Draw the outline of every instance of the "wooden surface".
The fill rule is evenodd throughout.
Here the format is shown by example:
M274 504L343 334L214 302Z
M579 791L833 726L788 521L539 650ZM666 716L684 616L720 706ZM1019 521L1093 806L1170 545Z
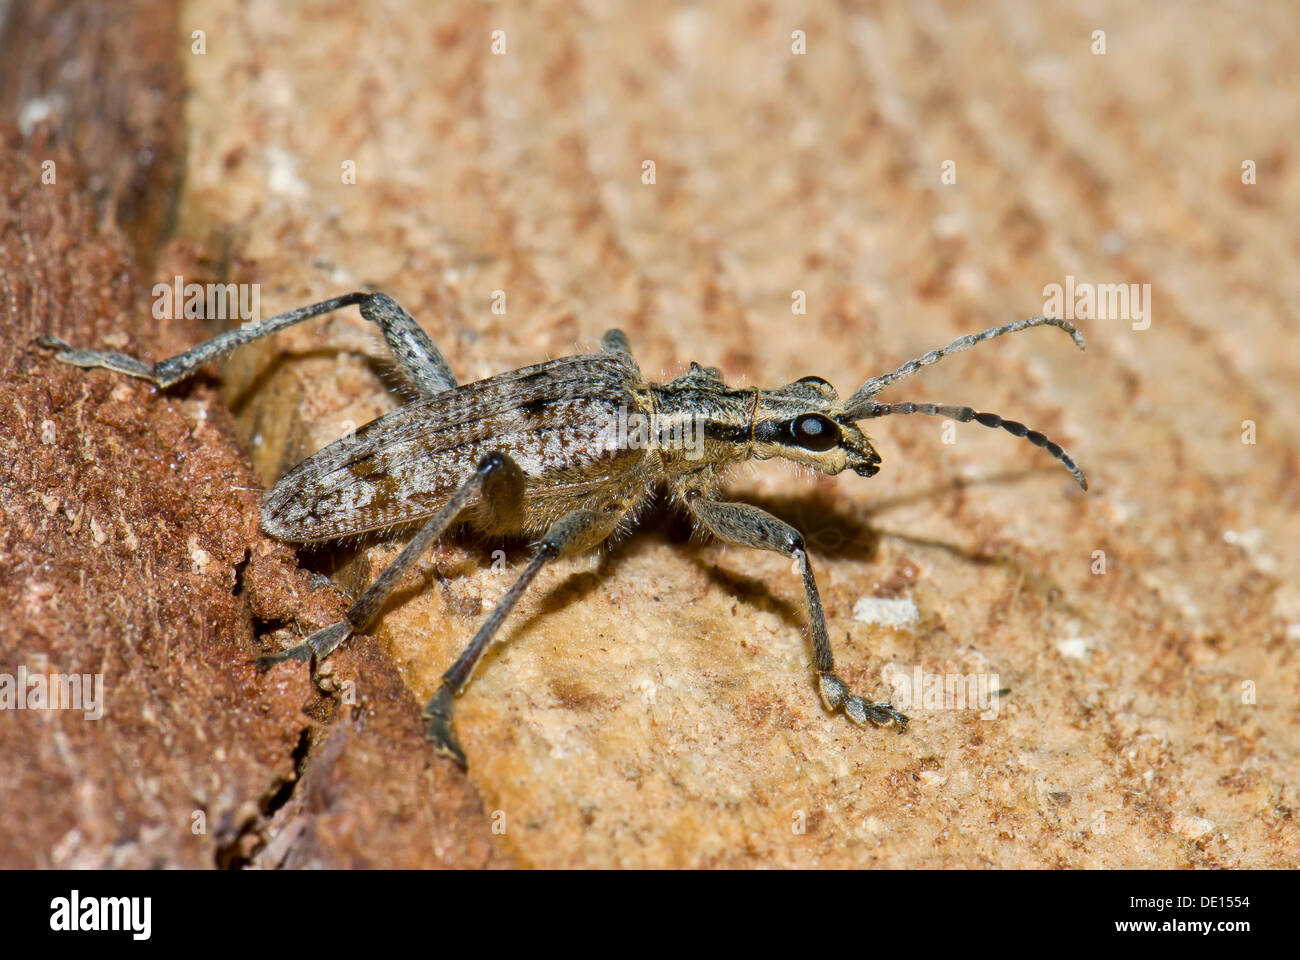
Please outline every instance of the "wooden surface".
M945 361L884 398L960 402L1027 422L1070 448L1092 481L1086 495L1043 453L1000 433L915 416L870 425L885 461L878 477L811 478L770 463L737 474L731 489L801 527L809 540L842 673L859 692L886 697L902 675L996 675L1007 690L995 719L968 710L916 709L907 735L859 730L821 710L811 676L801 588L782 557L690 539L688 526L663 509L615 548L547 569L458 705L457 730L472 763L467 777L423 751L417 707L527 555L523 544L444 543L429 556L372 632L339 651L331 684L353 681L358 708L310 688L301 665L238 675L227 708L255 713L274 748L236 776L196 757L183 762L254 805L288 776L288 802L247 822L237 863L598 866L1295 866L1300 614L1295 308L1297 297L1296 22L1284 5L965 6L937 4L459 7L390 2L380 18L343 6L192 2L168 23L173 45L127 44L157 70L144 82L114 58L131 88L171 90L163 124L117 124L121 141L95 154L68 132L104 123L91 109L7 140L9 209L56 209L70 224L31 267L21 238L51 236L32 219L8 219L4 323L97 346L114 333L155 360L203 336L196 323L161 328L149 318L149 286L174 274L260 284L264 315L356 288L382 288L420 319L464 381L593 346L608 326L624 328L647 375L671 377L691 360L720 367L731 382L772 386L817 373L844 392L957 335L1041 312L1049 283L1150 283L1150 328L1119 318L1083 320L1086 354L1054 330L1029 331ZM224 365L219 382L242 446L207 380L160 395L106 373L74 374L20 345L3 356L23 408L9 407L12 458L50 418L59 432L165 459L185 412L201 404L212 427L183 439L202 457L223 450L222 492L194 483L168 511L129 501L175 550L206 550L212 590L179 595L147 551L114 553L41 499L94 503L76 442L6 482L9 608L30 609L0 649L4 659L117 649L105 682L131 689L144 622L174 658L221 643L234 659L326 621L340 601L255 530L256 492L299 458L393 405L363 321L346 315L299 328ZM181 176L145 178L144 196L167 216L125 225L92 203L94 187L149 128L165 138ZM0 844L4 863L101 862L115 854L109 833L70 805ZM127 696L93 735L61 713L27 729L0 715L3 757L34 756L69 737L76 770L94 769L137 719ZM124 811L159 862L198 864L184 796L149 803L121 789L101 806ZM302 564L356 591L401 548L397 541L298 554ZM280 607L232 591L243 549L273 561ZM86 167L52 191L19 183L56 146ZM131 605L117 614L75 577L118 570ZM124 388L130 418L78 415L78 390L108 404ZM52 80L32 66L30 86L5 88L10 117ZM892 627L876 622L881 600L912 601L916 618ZM61 563L56 619L47 595L39 543ZM316 604L291 620L285 583ZM7 808L37 788L4 776ZM177 627L177 602L208 627ZM790 313L795 290L807 294L807 316ZM793 30L806 31L807 54L791 53ZM178 680L168 702L200 696Z

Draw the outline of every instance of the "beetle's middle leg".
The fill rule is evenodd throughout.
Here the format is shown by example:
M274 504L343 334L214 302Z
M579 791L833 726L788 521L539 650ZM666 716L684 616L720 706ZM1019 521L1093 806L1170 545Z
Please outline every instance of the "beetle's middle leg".
M601 343L601 348L603 353L622 356L631 367L640 375L640 369L632 353L627 336L621 329L611 328L604 333Z
M826 707L833 712L842 711L859 726L870 722L879 726L897 724L901 733L906 727L909 718L893 708L891 703L870 701L848 692L847 684L834 673L833 656L827 634L824 611L802 535L794 528L753 505L713 500L699 490L687 488L680 492L687 507L708 531L727 541L786 554L798 563L806 594L813 645L814 667L818 675L819 692Z
M454 523L463 510L477 500L487 503L498 516L510 516L518 511L524 484L524 475L516 463L505 453L493 452L484 457L470 476L456 490L449 499L424 525L363 594L349 608L344 619L315 632L299 643L278 653L260 657L257 662L258 668L264 670L277 663L292 659L306 662L314 658L319 661L325 658L353 633L366 630L410 566Z
M438 752L450 758L463 769L467 766L465 754L452 732L451 723L455 697L462 692L499 629L522 595L545 565L565 553L580 552L606 539L626 516L630 508L630 500L621 497L607 503L601 508L575 510L555 521L535 545L533 556L525 569L483 622L472 640L452 666L443 675L440 687L425 707L424 716L428 724L426 735Z
M630 345L627 336L621 329L611 328L605 332L602 338L602 352L621 354L632 357Z

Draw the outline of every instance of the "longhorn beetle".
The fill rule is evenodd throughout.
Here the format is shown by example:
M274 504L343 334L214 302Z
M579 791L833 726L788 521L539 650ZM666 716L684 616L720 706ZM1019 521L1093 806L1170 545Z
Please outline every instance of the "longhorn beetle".
M1070 322L1037 316L960 338L866 382L845 401L825 379L811 375L774 390L727 387L718 369L692 363L689 371L665 384L644 379L621 330L605 332L600 352L551 360L461 386L437 346L406 311L384 293L354 292L231 330L154 366L120 353L77 349L54 337L40 338L63 361L81 367L102 367L168 387L194 374L206 362L291 325L352 305L381 330L402 378L419 396L305 459L276 483L263 500L260 522L268 534L283 541L309 544L424 521L412 539L339 621L258 662L262 669L286 660L321 661L353 633L366 630L412 563L456 522L488 534L536 536L531 559L450 669L424 711L429 741L463 768L467 761L451 727L453 705L508 614L545 564L562 555L588 550L628 527L658 487L665 487L701 528L727 541L785 554L795 562L806 591L815 667L823 705L860 725L907 727L908 718L890 704L857 697L835 673L822 604L801 533L756 506L720 499L720 482L726 469L746 460L781 458L833 476L847 469L867 478L877 474L882 459L857 422L898 414L924 413L1003 429L1049 451L1086 491L1085 477L1062 447L1025 425L960 405L876 401L880 391L951 354L988 340L1039 325L1062 328L1082 350L1085 340Z

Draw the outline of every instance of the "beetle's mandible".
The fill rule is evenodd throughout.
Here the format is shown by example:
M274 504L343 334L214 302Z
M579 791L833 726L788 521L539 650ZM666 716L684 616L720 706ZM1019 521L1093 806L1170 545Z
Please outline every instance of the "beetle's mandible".
M414 537L339 621L258 662L263 667L288 659L321 661L354 632L366 630L411 564L452 525L464 522L486 533L534 536L533 557L450 669L424 711L428 737L439 751L465 767L466 758L451 729L453 704L515 603L545 564L562 555L591 548L630 526L639 508L662 488L705 530L727 541L782 553L795 560L805 588L818 686L826 708L862 725L906 727L909 719L886 702L874 702L851 693L836 674L820 597L801 533L758 507L721 498L721 480L727 468L750 459L786 459L830 475L848 470L867 478L879 471L880 457L858 422L896 414L923 413L1004 429L1049 451L1086 491L1086 477L1058 444L1020 423L958 405L877 401L877 393L928 365L984 341L1042 324L1059 327L1082 349L1083 337L1069 321L1038 317L964 336L865 383L845 400L820 377L810 376L774 390L728 388L717 369L696 365L667 384L644 379L621 330L606 332L600 353L556 359L460 386L444 356L411 316L386 294L358 291L229 331L153 367L122 353L78 349L52 336L41 339L65 363L118 371L166 387L192 375L208 361L286 327L353 304L381 330L401 376L418 397L313 454L276 483L261 505L262 526L270 535L290 543L323 541L423 521Z

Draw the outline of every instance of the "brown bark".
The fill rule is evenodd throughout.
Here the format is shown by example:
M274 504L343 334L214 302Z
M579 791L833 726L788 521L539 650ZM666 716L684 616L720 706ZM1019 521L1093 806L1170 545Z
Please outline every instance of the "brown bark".
M203 279L214 266L192 242L158 248L177 203L184 146L179 29L173 3L18 5L0 43L5 117L41 118L6 133L0 156L0 289L3 458L0 599L0 672L103 674L104 716L95 721L72 709L0 712L0 864L7 866L232 866L249 862L365 866L483 865L498 862L476 795L459 775L435 768L422 748L417 705L385 658L367 648L349 651L341 661L368 677L354 707L320 694L303 671L258 676L250 661L267 647L256 636L284 623L319 626L341 615L342 599L298 567L292 550L265 537L256 528L259 487L211 379L161 393L140 381L68 368L30 344L40 334L160 356L195 343L209 332L197 321L152 321L147 278L154 269ZM384 792L366 789L379 775L396 777ZM42 182L45 161L53 161L54 182Z

